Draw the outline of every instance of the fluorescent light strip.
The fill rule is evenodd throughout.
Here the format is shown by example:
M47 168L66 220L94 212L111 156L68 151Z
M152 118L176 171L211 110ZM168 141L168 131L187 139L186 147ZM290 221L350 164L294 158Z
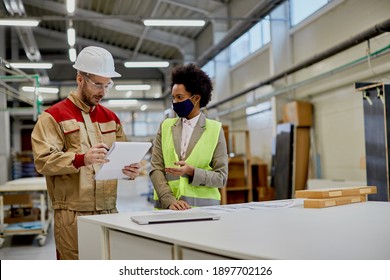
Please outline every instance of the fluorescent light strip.
M75 29L73 28L68 28L67 31L67 38L69 46L73 47L75 45L76 37Z
M53 93L57 94L59 91L59 89L57 88L43 87L39 87L38 90L41 93ZM24 86L22 88L23 91L28 92L35 92L37 88L36 87Z
M115 90L119 91L124 90L128 91L129 90L150 90L151 88L151 86L149 85L116 85L115 88Z
M122 106L137 105L138 104L138 100L134 99L128 99L124 100L108 100L108 104L111 105L118 106Z
M70 12L70 14L74 13L75 9L75 0L67 0L67 10L69 14Z
M69 54L69 58L71 62L75 62L76 58L77 58L77 54L75 48L70 48L68 52Z
M205 21L203 20L166 20L158 19L152 20L154 19L150 19L148 20L144 20L143 22L145 26L200 26L200 27L205 25Z
M53 65L52 63L10 63L11 67L19 69L51 69Z
M29 26L34 27L38 26L38 25L40 21L39 20L15 19L0 19L0 25L7 26Z
M151 62L146 61L144 62L125 62L124 65L125 67L130 68L164 68L169 66L169 62L165 61L149 61Z

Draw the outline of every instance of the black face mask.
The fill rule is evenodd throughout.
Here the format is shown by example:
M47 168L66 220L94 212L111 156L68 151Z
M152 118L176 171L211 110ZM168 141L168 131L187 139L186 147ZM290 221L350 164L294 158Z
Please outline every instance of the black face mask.
M181 102L179 102L173 103L173 108L176 113L179 117L185 118L191 113L194 108L194 104L191 101L192 95L191 98L185 100Z

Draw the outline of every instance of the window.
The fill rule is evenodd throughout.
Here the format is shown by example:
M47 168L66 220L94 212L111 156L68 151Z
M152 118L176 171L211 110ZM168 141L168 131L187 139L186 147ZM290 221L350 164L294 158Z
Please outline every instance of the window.
M164 112L149 112L147 111L143 112L121 111L116 113L121 121L125 134L130 137L135 136L155 136L158 130L160 124L164 119Z
M266 44L270 42L270 24L269 17L268 15L265 19L256 24L256 25L249 30L250 51L250 53L252 53L258 50L264 46Z
M332 0L309 0L311 1L303 0L290 0L290 10L291 26L293 26L299 23L330 2Z
M210 60L209 62L202 67L202 69L210 78L211 79L215 78L215 62L214 60Z
M251 53L261 48L262 44L261 36L262 30L261 31L262 27L261 22L259 22L253 27L249 30L250 44L250 51Z
M244 59L251 54L260 49L265 45L270 42L270 17L266 16L265 18L252 27L249 31L245 33L229 46L229 58L230 66L232 66Z
M245 57L249 55L249 35L250 34L246 33L240 37L234 42L230 45L229 53L230 55L230 66L234 65L245 58Z

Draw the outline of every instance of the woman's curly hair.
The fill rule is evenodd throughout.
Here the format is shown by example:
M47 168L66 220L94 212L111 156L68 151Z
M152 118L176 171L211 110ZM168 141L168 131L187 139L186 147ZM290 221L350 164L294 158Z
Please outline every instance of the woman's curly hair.
M206 106L210 102L211 98L211 93L213 89L212 83L210 77L202 70L194 64L190 63L191 64L177 66L172 70L171 79L171 89L176 84L182 84L186 87L184 88L193 95L197 94L201 96L200 105L201 108Z

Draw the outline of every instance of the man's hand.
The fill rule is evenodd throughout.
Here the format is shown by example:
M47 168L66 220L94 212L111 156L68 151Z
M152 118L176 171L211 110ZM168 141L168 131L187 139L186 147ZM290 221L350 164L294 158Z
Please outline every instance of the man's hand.
M86 166L88 165L95 164L106 163L110 160L105 159L106 154L109 149L107 145L103 143L98 143L90 148L85 154L84 157L84 162Z
M134 163L124 167L122 170L123 174L124 174L129 177L130 180L134 180L136 177L140 175L141 167L142 166L138 163Z
M179 161L174 163L174 164L180 166L178 167L171 167L165 168L165 172L169 173L176 176L183 176L185 175L194 176L194 168L186 163L185 161Z

